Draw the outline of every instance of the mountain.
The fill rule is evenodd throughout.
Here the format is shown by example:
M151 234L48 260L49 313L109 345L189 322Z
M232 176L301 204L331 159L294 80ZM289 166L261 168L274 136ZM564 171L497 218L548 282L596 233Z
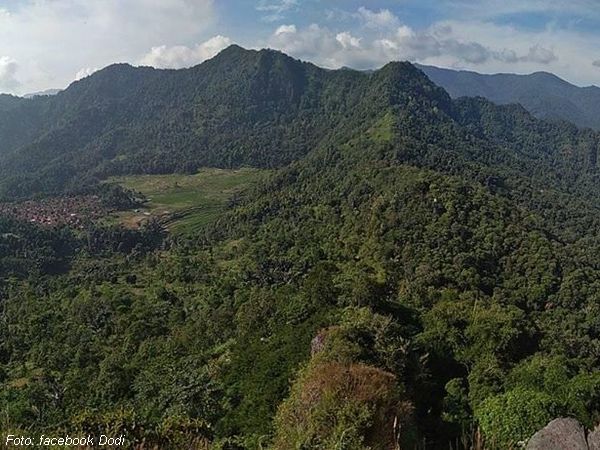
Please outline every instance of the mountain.
M114 65L74 84L54 97L36 97L10 113L0 114L0 172L3 176L5 197L37 192L57 192L94 179L121 173L152 173L191 172L203 165L234 167L245 165L276 168L300 157L334 130L341 133L340 120L352 121L353 108L360 100L357 87L363 80L359 74L351 72L327 72L273 51L246 51L234 46L196 68L177 71ZM344 117L338 113L341 107L349 112Z
M535 116L541 119L556 121L561 120L568 121L582 127L587 127L600 130L600 88L595 86L585 87L579 87L569 83L552 74L545 72L538 72L528 75L504 74L486 75L468 71L461 71L446 69L431 66L417 65L434 82L442 87L454 98L466 96L471 97L480 96L488 99L497 104L519 103Z
M57 94L63 90L60 89L48 89L46 90L32 93L26 94L22 97L28 99L41 96L53 96Z
M0 406L4 412L3 428L12 432L126 433L131 443L160 448L349 448L358 449L479 447L514 448L557 416L575 417L590 429L600 420L600 195L597 157L599 134L573 125L538 120L520 105L497 105L483 98L453 98L410 63L393 62L372 73L323 70L272 51L247 51L234 46L200 66L178 72L120 65L109 67L52 98L26 100L18 108L22 122L39 124L46 131L28 140L32 132L6 115L2 130L15 129L2 167L38 183L29 192L58 192L81 179L111 174L194 169L200 163L232 168L242 164L272 168L258 184L231 200L229 210L188 237L167 236L156 222L135 231L100 222L83 228L45 227L0 216L0 291L2 302L0 337Z
M192 172L202 166L233 168L245 165L270 168L283 166L302 157L312 149L356 128L370 115L381 101L374 90L380 76L347 70L327 71L271 50L249 51L232 45L213 59L191 69L179 70L158 70L146 67L136 68L125 64L111 66L75 83L56 96L37 97L21 101L9 111L0 111L0 198L21 198L37 193L75 192L112 174ZM574 144L586 137L565 125L556 125L554 133L566 136ZM456 119L458 112L446 98L441 112ZM582 149L586 154L580 164L595 161L597 148Z

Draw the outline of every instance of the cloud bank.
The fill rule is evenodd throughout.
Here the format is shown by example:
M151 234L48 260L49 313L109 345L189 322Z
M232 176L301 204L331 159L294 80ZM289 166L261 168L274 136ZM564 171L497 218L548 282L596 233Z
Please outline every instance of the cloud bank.
M222 50L232 44L232 39L219 35L210 39L205 42L192 47L184 46L164 46L153 47L150 52L140 59L140 64L160 68L180 68L191 67L213 57Z
M102 67L115 62L135 62L153 47L178 45L182 42L201 42L210 26L214 23L215 7L213 0L24 0L17 2L9 3L10 7L0 8L0 54L3 58L1 91L41 90L50 87L62 87L73 80L73 76L83 67ZM8 62L18 58L18 68Z
M355 35L349 30L337 32L316 23L299 29L295 24L282 25L273 33L268 42L270 46L300 58L309 60L331 68L346 66L362 69L377 67L391 60L404 60L425 62L442 57L454 66L465 65L477 66L491 61L500 62L504 64L531 63L546 65L559 59L553 49L539 44L535 44L523 49L516 49L486 44L470 39L455 30L461 27L448 22L435 24L423 30L417 30L401 22L399 18L388 10L372 11L362 6L355 15L362 23L362 36Z

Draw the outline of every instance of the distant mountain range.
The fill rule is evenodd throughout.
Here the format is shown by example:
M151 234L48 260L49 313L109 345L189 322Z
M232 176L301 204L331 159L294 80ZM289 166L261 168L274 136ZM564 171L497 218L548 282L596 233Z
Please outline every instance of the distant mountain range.
M23 98L27 98L28 99L40 96L52 96L57 94L62 91L60 90L62 89L48 89L43 91L35 92L23 95Z
M538 118L548 120L563 120L571 122L581 127L587 127L600 130L600 88L595 86L583 87L576 86L550 73L544 72L537 72L529 75L503 74L487 75L469 71L460 71L422 65L417 65L433 82L442 87L454 98L466 96L471 97L481 96L497 104L505 104L518 103Z

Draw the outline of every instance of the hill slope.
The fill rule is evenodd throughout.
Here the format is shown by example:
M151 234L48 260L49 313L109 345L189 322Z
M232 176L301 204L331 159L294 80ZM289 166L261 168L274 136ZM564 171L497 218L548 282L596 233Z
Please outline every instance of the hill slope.
M444 88L454 98L465 96L473 97L480 96L499 104L519 103L538 118L552 120L565 120L582 127L587 127L600 130L600 88L595 86L585 87L578 87L567 82L550 73L539 72L528 75L502 74L488 75L467 71L459 71L428 66L418 65L421 70L435 83Z

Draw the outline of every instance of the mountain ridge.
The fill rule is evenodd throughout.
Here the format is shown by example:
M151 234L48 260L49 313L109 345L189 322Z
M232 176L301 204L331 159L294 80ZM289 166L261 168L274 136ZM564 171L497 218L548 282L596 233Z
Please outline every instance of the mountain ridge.
M330 71L295 59L275 50L247 50L234 45L200 65L180 70L165 70L121 64L114 64L74 83L56 96L12 101L11 111L0 111L0 194L7 198L22 198L35 193L55 194L91 186L108 176L135 173L155 173L192 172L202 166L233 168L245 165L268 168L285 166L341 135L368 129L386 110L405 119L404 131L409 134L435 121L445 120L448 127L458 127L484 141L482 148L489 146L491 134L484 132L502 121L513 123L513 131L506 127L494 144L498 148L476 157L484 159L500 155L518 165L515 153L506 152L505 146L516 146L515 138L511 143L505 141L517 129L522 135L529 132L516 124L527 123L543 139L553 134L551 146L571 146L575 152L571 156L552 150L549 156L530 145L519 158L558 158L560 167L572 166L570 180L587 177L591 167L596 167L598 149L590 132L573 130L568 124L546 124L530 119L524 111L480 102L476 99L456 101L417 67L407 62L390 62L377 71L368 73L345 70ZM542 164L551 174L556 171L548 161ZM418 161L424 156L414 153ZM408 124L415 121L413 130ZM420 104L428 106L415 109Z
M586 128L600 129L600 107L596 106L600 103L600 88L596 86L579 87L549 72L536 72L526 75L505 73L493 74L482 74L472 71L447 69L417 64L432 81L446 89L454 99L465 96L472 97L479 96L484 97L498 104L520 103L529 111L538 118L557 121L567 121Z
M359 120L351 117L361 113L348 106L364 103L359 92L360 84L367 85L368 76L357 72L327 71L271 50L246 51L238 47L231 47L204 64L183 70L158 70L146 67L136 68L129 65L113 65L75 83L55 97L41 97L26 101L9 115L0 116L0 134L4 148L0 148L0 173L23 174L5 189L16 194L18 184L23 191L53 190L57 192L66 187L75 172L88 171L91 177L122 173L155 173L193 170L202 165L233 167L245 164L272 167L287 163L303 154L337 128L331 121ZM54 159L58 178L55 187L36 186L37 181L27 182L27 174L53 165ZM118 148L113 143L116 133L120 135ZM59 140L67 145L51 150ZM341 108L347 108L347 118L339 114ZM178 160L174 158L175 151L182 156ZM81 154L89 154L84 161Z

